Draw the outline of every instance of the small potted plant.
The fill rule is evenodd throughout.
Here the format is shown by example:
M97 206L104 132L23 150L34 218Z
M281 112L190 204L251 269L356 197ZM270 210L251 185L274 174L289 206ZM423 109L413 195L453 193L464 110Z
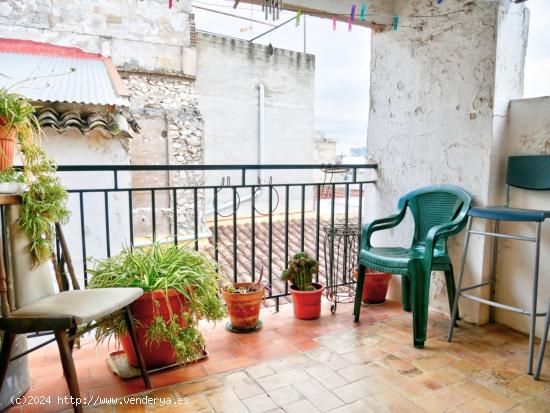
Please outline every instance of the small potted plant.
M251 282L233 283L228 285L223 288L223 297L225 301L230 320L226 326L228 330L235 332L250 332L261 328L261 323L259 319L261 304L265 294L265 287L262 282L263 272L263 267L258 282Z
M391 274L380 272L367 268L362 293L362 302L367 305L371 305L384 304L385 302L390 280L391 280L392 276ZM357 270L354 270L355 279L357 279L358 274Z
M306 320L319 318L321 310L321 299L324 288L321 284L313 282L313 277L319 270L319 262L303 251L294 255L288 264L287 268L283 273L281 277L283 281L287 281L291 283L290 290L292 297L295 318Z
M131 310L136 321L136 332L139 346L149 370L178 363L183 364L202 356L205 346L203 337L198 328L199 321L204 318L210 321L218 321L226 315L223 301L218 297L220 276L216 263L206 253L194 250L186 244L174 245L162 245L154 242L151 246L140 248L126 248L119 255L103 260L96 260L92 270L88 288L137 287L142 288L145 293L131 305ZM119 339L130 365L137 366L137 359L123 319L119 318L107 322L96 329L96 339L100 342L114 335Z

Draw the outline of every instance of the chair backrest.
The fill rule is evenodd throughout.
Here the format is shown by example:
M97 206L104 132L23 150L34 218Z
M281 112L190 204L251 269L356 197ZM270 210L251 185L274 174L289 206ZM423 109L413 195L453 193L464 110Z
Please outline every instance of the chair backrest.
M534 190L550 190L550 155L525 155L523 156L512 156L508 158L507 172L506 177L506 184L518 188Z
M11 286L10 293L12 296L12 311L41 298L51 295L55 293L54 285L54 281L47 262L36 267L29 250L29 240L19 225L18 221L21 213L21 209L20 205L10 205L6 207L6 214L7 228L9 232L10 250L10 261L11 267L9 273L12 279L7 281Z
M413 241L413 246L424 244L428 233L432 227L444 224L449 223L463 211L468 211L471 205L471 196L462 189L456 186L448 185L432 185L415 190L403 196L399 201L399 207L408 206L413 217L415 225ZM443 248L446 252L446 237L442 237L437 241L436 248ZM463 225L467 224L465 219Z

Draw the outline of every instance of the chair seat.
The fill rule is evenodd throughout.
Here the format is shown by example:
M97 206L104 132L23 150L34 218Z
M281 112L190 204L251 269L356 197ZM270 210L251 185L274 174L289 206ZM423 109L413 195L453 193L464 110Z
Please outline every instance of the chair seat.
M514 221L537 222L541 222L550 216L550 211L536 210L513 208L501 206L492 206L488 207L479 207L470 209L468 215L474 217L504 221Z
M374 247L367 250L361 250L360 257L360 261L379 265L382 266L406 269L409 261L412 259L421 259L425 253L422 249L416 248L387 247ZM447 255L436 249L434 252L433 264L444 263L448 263Z
M99 289L75 290L67 291L51 295L33 302L11 313L11 318L30 318L45 319L50 318L61 319L65 318L75 320L77 324L82 324L100 319L117 311L130 304L143 294L142 288L97 288Z

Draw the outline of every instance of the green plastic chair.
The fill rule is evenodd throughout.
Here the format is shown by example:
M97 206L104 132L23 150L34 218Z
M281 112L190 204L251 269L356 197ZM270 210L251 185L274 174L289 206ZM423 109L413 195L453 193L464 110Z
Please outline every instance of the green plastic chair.
M452 263L447 251L447 238L461 231L467 222L467 214L471 204L471 196L459 187L448 185L436 185L418 189L400 198L397 213L386 218L376 220L363 226L361 237L361 248L359 260L359 270L356 291L363 291L366 268L388 273L402 275L403 310L413 312L413 325L414 347L423 349L426 338L431 271L444 271L450 309L452 309L455 292L455 284ZM411 211L415 224L413 241L410 248L389 247L373 247L370 241L374 232L395 227L402 221L406 213L408 207ZM359 321L361 306L361 294L356 294L354 310L355 323Z

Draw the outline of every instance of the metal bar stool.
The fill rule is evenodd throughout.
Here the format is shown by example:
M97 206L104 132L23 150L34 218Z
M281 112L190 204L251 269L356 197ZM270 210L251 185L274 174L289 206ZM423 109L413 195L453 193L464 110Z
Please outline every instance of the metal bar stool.
M539 380L545 351L546 344L548 339L548 335L550 324L550 301L549 299L548 309L546 314L545 321L544 331L541 337L541 341L540 346L538 358L536 371L534 377L535 380Z
M510 311L530 317L528 366L527 373L532 375L533 363L536 317L544 316L548 313L537 313L537 299L539 264L541 224L546 218L550 217L550 211L523 209L509 207L509 190L510 186L522 189L535 190L550 190L550 156L533 156L513 156L508 159L505 190L506 206L499 206L472 208L468 213L469 218L458 280L457 290L454 301L452 315L448 335L448 341L451 341L457 316L459 297L463 297L494 307ZM535 243L531 306L529 310L515 307L495 302L496 272L498 245L499 238L527 241ZM493 237L493 250L491 280L466 287L462 286L464 269L469 241L471 234ZM499 233L499 221L531 222L536 223L536 236L528 236ZM495 220L494 232L472 230L472 222L474 218ZM491 285L491 295L489 300L465 292L486 285ZM490 322L494 322L494 316L491 310Z

